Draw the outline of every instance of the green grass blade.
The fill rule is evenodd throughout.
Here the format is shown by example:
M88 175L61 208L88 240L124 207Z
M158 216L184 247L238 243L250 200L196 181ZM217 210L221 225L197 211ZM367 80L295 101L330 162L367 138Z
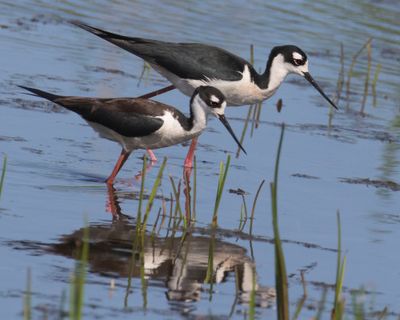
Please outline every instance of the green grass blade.
M2 189L3 191L3 186L5 178L6 171L7 167L7 156L4 156L2 168L2 171L0 181L0 197L1 199Z
M285 127L282 123L281 133L277 153L275 165L274 180L270 185L271 189L271 200L273 224L275 256L275 282L277 294L277 318L280 320L289 320L289 311L288 284L285 262L283 250L279 232L278 217L278 201L277 196L278 178L280 158Z
M364 86L363 98L362 99L360 111L361 115L364 115L365 106L367 99L368 95L368 91L370 79L371 67L371 59L372 61L371 52L372 50L371 43L370 41L367 46L367 59L368 57L367 64L367 69L365 81Z
M137 215L136 222L137 220L136 231L137 231L136 234L138 234L138 232L141 228L142 216L142 207L144 192L145 181L147 164L147 157L145 156L144 155L143 160L141 176L141 186L139 195L139 199Z
M89 248L89 231L88 224L89 223L85 222L85 227L83 231L82 246L80 255L80 259L76 263L74 272L72 276L70 298L70 311L69 315L71 320L72 319L78 320L82 319L82 314L84 302L84 288L86 277L86 271L88 262Z
M173 176L169 176L172 188L173 188L173 192L175 199L175 212L174 216L178 212L181 218L183 218L183 213L181 209L180 202L180 197L179 186L177 189L174 179L171 177Z
M249 310L249 318L250 320L254 320L255 318L256 299L256 273L254 265L252 268L252 288L250 293Z
M31 269L29 267L27 270L27 276L26 289L24 295L24 313L23 311L24 320L30 320L32 316L32 308L31 304L32 290L31 273Z
M215 205L213 215L213 225L217 226L217 221L218 211L221 199L229 168L231 158L228 154L225 166L222 161L220 164L220 171L218 184L216 196Z
M346 89L346 99L347 101L346 110L349 110L350 106L350 85L353 74L353 70L357 60L359 56L362 52L372 40L372 38L369 38L363 46L359 49L353 57L352 60L347 76Z
M344 274L346 262L346 256L344 256L342 261L341 252L342 252L341 235L341 223L340 214L338 210L337 214L338 236L338 245L337 264L336 277L335 290L334 307L332 311L332 318L338 320L343 319L344 315L344 300L341 295L344 279Z
M155 181L153 185L153 187L147 203L146 209L142 224L142 231L146 229L146 225L155 197L157 193L158 188L161 182L162 177L164 169L166 165L167 159L167 157L164 157L164 159L161 165Z
M321 320L323 312L324 312L326 299L327 293L327 287L324 287L320 302L319 302L317 311L316 315L314 319L317 320Z
M376 67L372 83L371 82L371 87L373 98L373 106L376 107L377 105L377 96L376 87L379 75L379 74L381 70L382 65L381 64L377 64Z
M253 203L251 211L251 217L249 229L249 234L252 235L253 225L254 219L255 209L259 195L263 186L265 182L263 179L259 186L256 193Z

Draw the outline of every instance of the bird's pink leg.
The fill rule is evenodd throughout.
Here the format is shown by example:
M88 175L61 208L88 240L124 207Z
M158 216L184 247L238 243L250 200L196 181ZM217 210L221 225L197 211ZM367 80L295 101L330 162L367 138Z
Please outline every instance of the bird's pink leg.
M194 154L195 152L198 139L198 137L194 137L196 138L193 138L187 155L184 162L184 166L187 168L192 168L193 166L193 162Z
M153 163L157 162L157 159L154 153L151 149L146 149L147 152L150 157L151 163Z
M112 184L107 184L108 198L108 199L106 203L106 211L112 213L113 219L119 219L119 218L121 215L121 209L118 202L114 187Z
M112 185L114 181L116 176L128 158L130 154L130 152L126 152L123 148L121 152L121 153L113 170L110 176L106 179L106 183L110 185L110 184Z

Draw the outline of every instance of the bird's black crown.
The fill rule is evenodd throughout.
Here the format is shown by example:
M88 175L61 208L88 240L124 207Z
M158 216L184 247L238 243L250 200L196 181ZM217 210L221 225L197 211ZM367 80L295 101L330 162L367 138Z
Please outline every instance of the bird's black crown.
M282 54L284 58L285 62L289 63L295 66L297 66L304 65L307 61L307 56L304 51L299 48L299 47L292 45L285 45L281 46L277 46L272 49L270 55L271 60L277 56L277 55Z
M225 96L223 95L221 91L214 87L210 86L199 86L201 87L197 87L192 96L192 100L198 94L199 94L201 99L210 107L214 108L218 108L222 105L225 100Z

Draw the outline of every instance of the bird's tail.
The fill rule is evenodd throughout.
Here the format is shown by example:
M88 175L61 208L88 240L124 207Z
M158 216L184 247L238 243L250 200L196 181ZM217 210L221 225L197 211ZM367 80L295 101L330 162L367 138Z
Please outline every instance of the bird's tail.
M44 98L53 102L57 99L62 97L63 96L53 94L48 92L33 88L24 86L18 86L21 88L31 92L32 93L37 96L43 97Z

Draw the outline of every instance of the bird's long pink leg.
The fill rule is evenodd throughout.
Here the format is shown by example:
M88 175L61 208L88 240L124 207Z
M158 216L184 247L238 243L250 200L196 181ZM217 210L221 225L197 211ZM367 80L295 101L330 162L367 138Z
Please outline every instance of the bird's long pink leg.
M153 151L152 150L147 148L146 150L148 154L150 157L151 163L153 163L157 162L157 159Z
M108 199L106 203L106 211L112 213L113 219L119 219L119 218L121 215L121 209L119 204L118 201L117 195L116 195L114 186L111 184L107 184L108 198Z
M128 158L130 154L130 152L126 152L123 148L121 152L121 153L113 170L110 176L106 179L106 183L109 184L113 184L114 181L116 176Z
M174 85L170 85L168 86L151 92L138 97L139 98L147 99L161 94L165 93L174 89L175 89L175 87Z
M194 137L196 138L193 138L187 155L184 162L184 166L187 168L192 168L193 166L193 162L194 154L195 152L198 139L198 137Z

